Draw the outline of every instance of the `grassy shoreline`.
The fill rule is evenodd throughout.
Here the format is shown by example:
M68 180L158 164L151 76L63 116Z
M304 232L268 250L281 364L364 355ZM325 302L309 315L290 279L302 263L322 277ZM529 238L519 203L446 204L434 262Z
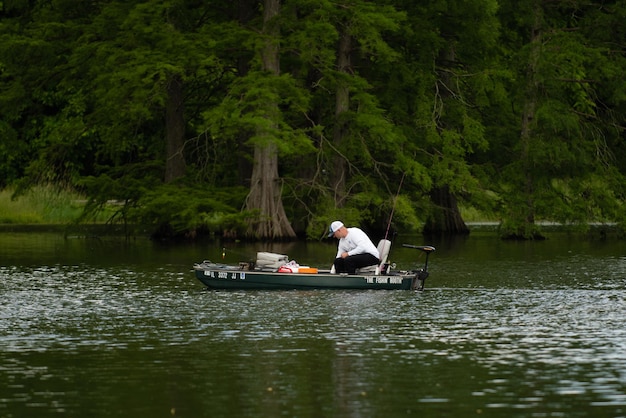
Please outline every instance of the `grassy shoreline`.
M106 215L104 214L98 219L93 220L88 223L77 223L86 201L85 197L75 192L59 189L52 186L37 186L25 194L14 199L12 189L7 189L0 191L0 232L25 233L57 233L65 235L92 236L108 236L124 235L127 233L123 225L114 225L106 223ZM141 235L135 229L132 235Z
M0 191L0 224L26 225L45 224L71 224L81 215L84 204L84 197L74 192L63 190L49 186L38 186L19 197L13 198L14 190L8 189Z

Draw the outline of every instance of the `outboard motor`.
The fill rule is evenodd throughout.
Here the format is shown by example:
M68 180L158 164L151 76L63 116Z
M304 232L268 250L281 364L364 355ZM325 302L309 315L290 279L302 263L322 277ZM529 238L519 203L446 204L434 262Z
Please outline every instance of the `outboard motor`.
M435 247L431 246L418 246L407 244L403 244L403 247L412 248L417 249L422 251L426 254L426 258L425 262L424 267L420 269L415 271L415 275L412 280L411 290L417 290L421 291L424 289L425 281L429 277L428 268L428 261L430 253L435 252Z

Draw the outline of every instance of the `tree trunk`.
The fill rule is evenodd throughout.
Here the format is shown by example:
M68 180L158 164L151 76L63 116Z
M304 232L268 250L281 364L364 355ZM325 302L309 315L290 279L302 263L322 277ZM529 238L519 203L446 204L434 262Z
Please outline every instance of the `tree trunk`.
M274 143L263 147L255 146L254 158L255 162L251 182L251 187L247 202L247 209L252 210L258 210L260 215L259 221L250 225L248 232L249 237L260 239L294 239L296 235L285 213L281 198L280 180L278 176L277 151Z
M524 223L534 224L533 179L532 170L530 160L530 151L533 134L533 122L537 106L537 96L539 88L537 78L537 65L540 53L541 37L541 30L540 26L541 18L540 5L535 5L535 16L530 40L531 46L531 53L527 71L527 84L522 118L520 139L521 145L521 153L520 158L523 164L524 180L524 191L526 199Z
M237 141L239 152L236 153L239 179L238 177L238 183L246 187L250 188L250 181L252 174L253 164L248 155L253 152L253 147L247 143L249 138L246 133L242 132L237 135ZM234 16L241 27L248 27L257 15L258 0L237 0L236 3L235 15ZM250 69L250 58L245 55L239 54L236 59L237 77L245 77L248 73Z
M462 218L458 205L456 197L445 183L434 186L430 193L430 199L434 206L434 210L427 220L422 231L429 234L440 233L455 235L469 234L469 229ZM448 44L448 47L440 52L439 61L443 67L454 66L456 62L456 54L453 44ZM454 84L449 72L445 71L440 76L441 82L447 86L440 94L443 101L449 98ZM443 131L446 127L444 122L438 122L442 125L437 128Z
M254 160L249 194L247 198L246 209L259 212L258 221L249 225L247 233L248 237L259 239L294 239L296 235L286 215L282 202L281 183L278 173L278 160L277 147L274 141L267 132L259 131L257 137L266 137L266 141L259 141L255 144L254 155ZM261 52L262 69L276 76L280 75L279 54L277 39L280 29L275 18L280 12L280 0L264 0L264 34L268 36L265 46ZM271 121L279 111L277 103L267 102L265 111L266 117Z
M423 232L427 234L442 233L453 235L470 234L469 229L462 218L458 206L456 197L450 191L447 186L434 188L430 193L430 198L436 209L434 214L430 216L424 227Z
M179 75L175 75L169 80L167 88L166 119L166 160L164 182L169 183L184 176L186 166L183 151L184 147L185 127L186 124L184 116L183 95L183 83Z
M349 104L350 100L349 91L349 86L340 80L337 85L336 94L335 125L333 132L333 144L336 149L341 149L340 147L346 134L347 128L346 114L349 110ZM333 167L331 181L331 186L335 192L334 198L336 207L341 207L345 203L346 191L346 162L342 154L336 154L333 160ZM341 34L338 47L337 70L341 73L347 74L352 71L351 64L351 51L352 37L345 31Z
M533 25L531 29L530 45L531 49L526 75L525 101L523 111L521 124L520 143L521 147L520 158L523 176L523 190L524 202L510 214L514 219L508 222L513 227L502 231L502 237L510 239L544 239L535 223L534 184L533 166L531 159L534 123L540 85L537 75L539 58L541 53L543 12L540 2L535 2Z

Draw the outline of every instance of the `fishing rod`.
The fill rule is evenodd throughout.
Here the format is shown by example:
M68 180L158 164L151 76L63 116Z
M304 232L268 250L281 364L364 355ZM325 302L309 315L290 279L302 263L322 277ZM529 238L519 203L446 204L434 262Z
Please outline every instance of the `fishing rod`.
M394 199L392 207L392 211L391 211L387 227L385 234L384 239L387 240L392 220L395 210L396 203L405 177L405 173L403 173L398 189L398 190Z

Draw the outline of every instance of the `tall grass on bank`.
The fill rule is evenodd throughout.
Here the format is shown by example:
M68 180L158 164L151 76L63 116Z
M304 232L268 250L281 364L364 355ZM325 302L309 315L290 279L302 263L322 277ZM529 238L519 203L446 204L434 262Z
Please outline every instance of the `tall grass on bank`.
M82 211L83 206L85 201L83 196L71 191L59 189L52 186L38 186L16 199L12 199L13 190L7 189L0 191L0 224L67 224L76 220Z

